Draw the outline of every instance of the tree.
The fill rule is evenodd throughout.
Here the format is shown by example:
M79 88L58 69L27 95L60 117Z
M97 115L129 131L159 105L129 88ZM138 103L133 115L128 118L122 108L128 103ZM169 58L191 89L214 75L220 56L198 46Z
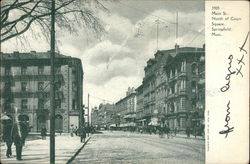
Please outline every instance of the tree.
M33 30L34 25L38 25L42 31L42 33L48 40L50 32L51 0L1 0L1 35L0 43L4 42L10 39L20 36L29 30ZM97 0L56 0L55 15L55 19L56 27L62 29L66 30L73 33L77 32L78 27L88 28L92 30L97 34L103 33L104 29L99 19L94 15L94 9L100 9L106 11L108 11L106 7L101 3Z

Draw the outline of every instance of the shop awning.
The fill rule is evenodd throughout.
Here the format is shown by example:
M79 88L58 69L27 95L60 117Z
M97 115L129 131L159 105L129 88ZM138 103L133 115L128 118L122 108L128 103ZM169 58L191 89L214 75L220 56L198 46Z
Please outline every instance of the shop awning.
M149 124L148 125L156 126L160 125L158 123L158 118L151 118L151 120Z
M119 128L120 127L133 127L137 125L133 122L131 122L129 123L120 124Z

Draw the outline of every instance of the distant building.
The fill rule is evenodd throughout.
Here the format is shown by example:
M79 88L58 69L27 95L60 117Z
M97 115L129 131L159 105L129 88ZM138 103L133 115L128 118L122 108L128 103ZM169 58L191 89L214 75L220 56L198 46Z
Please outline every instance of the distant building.
M143 98L144 100L143 93L143 86L141 85L138 87L137 87L135 91L136 91L136 100L137 98L136 105L136 122L137 126L144 126L144 122L145 120L143 118Z
M127 92L126 93L126 97L125 97L117 102L115 105L115 111L117 115L118 115L120 119L120 123L119 127L122 128L132 128L136 127L135 121L136 119L136 108L137 102L135 89L133 87L131 88L129 87Z
M50 119L49 121L50 109L50 80L51 76L50 71L50 52L38 53L33 51L29 53L21 53L17 52L11 53L1 53L1 80L0 78L1 86L1 113L4 113L13 118L20 120L28 121L34 132L40 131L42 126L46 126L49 131ZM79 126L83 103L82 102L83 71L81 61L80 59L66 56L56 53L55 60L55 114L55 130L58 131L69 132L70 125Z
M90 117L94 120L92 120L92 125L97 128L102 128L109 129L112 124L113 127L114 122L113 118L114 108L114 104L110 104L108 103L106 104L100 104L97 111L97 109L96 109L93 111L92 112L93 116Z
M92 109L91 112L91 125L94 127L98 127L99 123L98 112L99 114L97 107L96 107Z

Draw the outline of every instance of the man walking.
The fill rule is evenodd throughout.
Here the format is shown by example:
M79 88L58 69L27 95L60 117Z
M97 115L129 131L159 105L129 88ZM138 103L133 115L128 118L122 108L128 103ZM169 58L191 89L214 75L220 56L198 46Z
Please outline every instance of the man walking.
M45 126L43 126L41 130L41 132L42 140L46 140L47 130Z
M21 122L17 122L15 123L14 124L12 130L12 139L16 147L16 159L18 160L22 160L22 148L25 141L25 139L27 135L28 132L24 129L28 129L25 126L27 125Z
M86 135L86 131L84 127L80 127L78 130L78 133L80 137L80 141L83 142L85 142Z
M7 158L10 158L12 156L12 152L11 147L13 142L12 140L11 133L13 125L12 120L7 120L5 124L3 126L3 141L6 142L7 148L6 154Z

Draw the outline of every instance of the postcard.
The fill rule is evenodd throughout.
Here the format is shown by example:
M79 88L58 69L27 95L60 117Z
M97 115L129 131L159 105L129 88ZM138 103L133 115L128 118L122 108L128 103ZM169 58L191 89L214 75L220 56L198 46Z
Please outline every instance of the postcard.
M1 48L0 71L1 156L0 161L5 164L20 163L52 163L60 163L137 164L176 164L249 163L249 5L249 1L193 0L92 0L1 0L1 31L0 44Z

